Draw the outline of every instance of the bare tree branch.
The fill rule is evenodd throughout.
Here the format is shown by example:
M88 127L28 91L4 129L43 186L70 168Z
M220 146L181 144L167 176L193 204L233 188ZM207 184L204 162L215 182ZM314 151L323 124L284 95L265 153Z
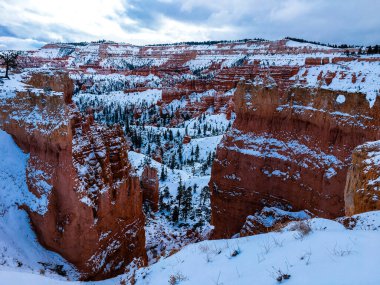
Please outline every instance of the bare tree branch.
M0 64L5 65L5 69L6 69L4 78L9 78L9 69L17 67L17 60L18 56L22 53L19 51L15 51L9 50L11 51L4 51L0 52Z

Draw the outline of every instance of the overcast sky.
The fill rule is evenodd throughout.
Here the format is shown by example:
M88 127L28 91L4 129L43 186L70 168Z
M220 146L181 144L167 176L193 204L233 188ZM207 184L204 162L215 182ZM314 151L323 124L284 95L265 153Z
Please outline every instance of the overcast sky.
M67 42L90 41L104 39L141 45L149 43L167 43L171 42L253 38L278 39L289 36L328 43L380 44L380 0L0 0L0 49L30 49L39 47L48 42Z

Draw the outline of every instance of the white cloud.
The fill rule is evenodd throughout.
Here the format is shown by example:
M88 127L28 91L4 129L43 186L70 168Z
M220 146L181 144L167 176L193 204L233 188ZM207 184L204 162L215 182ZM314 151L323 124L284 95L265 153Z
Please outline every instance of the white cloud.
M67 0L63 1L51 0L13 0L6 3L0 3L0 14L3 21L17 33L23 34L27 31L31 37L37 38L43 36L57 41L61 41L69 39L77 41L94 39L106 35L117 38L119 40L126 34L115 20L119 17L118 13L123 12L124 8L122 0ZM29 27L29 23L37 26L45 30L38 29L34 30ZM70 31L75 31L75 33L70 35Z
M285 22L299 19L299 18L309 14L315 7L316 2L310 1L304 2L306 1L298 0L285 0L287 1L282 1L280 5L271 10L270 14L270 18L273 20L283 21Z
M333 0L228 0L209 1L201 0L39 0L16 0L8 1L0 0L0 17L3 21L0 25L0 45L9 47L11 42L3 37L10 37L23 39L27 46L36 46L29 41L45 42L56 41L90 41L104 39L139 44L186 41L248 38L259 37L273 39L291 36L326 42L374 44L380 42L380 34L378 30L380 19L377 14L380 9L380 1L369 0Z
M34 49L43 45L47 43L31 39L21 39L13 37L6 37L0 36L0 50L29 50Z

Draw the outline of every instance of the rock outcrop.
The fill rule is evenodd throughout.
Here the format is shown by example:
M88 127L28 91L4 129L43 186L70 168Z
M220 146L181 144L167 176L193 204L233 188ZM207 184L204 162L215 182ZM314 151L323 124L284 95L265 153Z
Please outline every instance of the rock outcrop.
M297 85L287 88L281 88L273 78L267 75L257 77L252 81L240 83L234 95L235 111L237 116L231 131L227 133L218 148L210 182L212 211L212 223L215 227L214 237L227 237L239 232L248 215L267 206L282 205L296 211L306 209L320 217L335 218L344 214L344 188L352 150L357 146L367 141L378 139L380 134L380 103L378 99L372 108L366 98L365 94L336 91L319 88L308 88Z
M348 172L345 190L345 211L348 216L369 211L380 209L380 141L376 141L374 142L369 142L359 146L354 151L352 157L352 164Z
M159 191L159 182L158 173L157 169L148 165L146 165L142 173L141 178L141 185L143 193L143 201L149 205L151 210L155 212L158 211Z
M310 214L303 211L297 212L291 212L272 207L264 207L261 211L256 213L252 215L247 216L246 220L239 233L239 237L248 236L262 233L266 233L272 231L279 230L285 226L292 221L297 221L309 219L312 217Z
M20 89L1 97L0 127L10 134L21 148L30 155L27 168L27 181L29 189L41 202L38 208L32 204L19 205L28 212L34 229L41 244L47 248L58 253L75 265L82 274L83 279L103 279L122 273L127 265L136 258L143 265L146 261L144 223L145 219L142 210L142 193L138 177L134 173L127 156L127 144L120 128L109 129L94 122L91 115L82 116L71 102L73 84L66 74L35 74L28 81L32 86L17 82Z

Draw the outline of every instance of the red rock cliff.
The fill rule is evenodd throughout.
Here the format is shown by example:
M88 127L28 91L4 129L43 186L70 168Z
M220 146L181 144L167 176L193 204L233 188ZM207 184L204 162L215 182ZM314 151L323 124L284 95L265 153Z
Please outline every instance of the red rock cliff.
M352 165L349 170L347 177L345 192L345 207L346 215L352 215L368 211L376 210L380 209L380 199L379 195L380 187L380 141L366 143L356 148L353 153L352 160Z
M218 148L210 182L212 213L212 223L215 227L214 238L227 237L239 231L247 216L261 210L264 206L281 204L296 210L306 209L319 216L333 218L344 214L344 188L352 150L358 145L368 141L378 139L380 135L380 104L379 99L371 109L364 94L331 91L322 89L311 89L299 87L284 89L279 88L274 78L263 76L246 83L240 82L234 95L235 111L237 116L232 129L224 138ZM339 100L337 96L344 96L345 100Z
M144 202L148 203L150 207L154 212L158 211L159 189L159 182L158 173L157 169L152 167L148 165L147 164L144 168L141 178L141 185L143 192L143 198Z
M47 197L47 207L36 209L31 205L22 205L28 212L33 226L42 245L60 254L79 269L83 279L101 279L111 277L123 272L126 265L136 258L143 264L146 260L144 222L144 216L142 210L142 193L139 180L129 162L127 155L127 144L120 128L109 129L94 123L91 116L82 117L71 102L72 82L66 75L58 74L54 76L37 74L28 81L36 87L44 87L44 90L27 87L22 91L1 99L2 111L0 115L0 126L14 137L19 146L26 152L30 153L27 169L27 181L30 191L38 197Z

